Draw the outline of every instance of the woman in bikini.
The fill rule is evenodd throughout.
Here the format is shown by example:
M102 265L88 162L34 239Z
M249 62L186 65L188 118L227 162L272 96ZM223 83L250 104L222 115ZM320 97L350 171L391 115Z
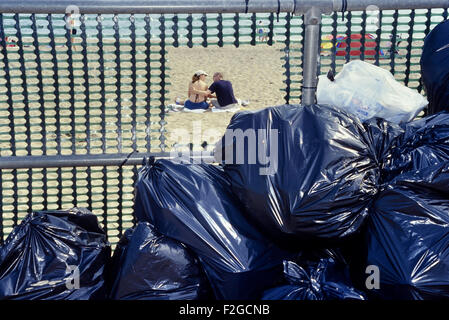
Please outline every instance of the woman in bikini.
M191 110L196 109L208 109L210 105L206 102L208 93L207 92L208 87L205 81L207 73L201 70L199 70L193 75L191 83L189 83L188 95L189 99L184 102L184 107Z

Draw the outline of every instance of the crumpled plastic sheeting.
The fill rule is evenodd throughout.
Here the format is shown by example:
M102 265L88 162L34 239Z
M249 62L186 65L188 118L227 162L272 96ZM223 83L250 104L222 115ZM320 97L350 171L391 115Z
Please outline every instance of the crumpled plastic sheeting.
M228 126L228 130L252 133L250 129L256 129L255 136L261 134L260 138L242 146L237 139L224 138L216 145L216 158L224 160L224 170L230 177L233 191L245 206L247 215L268 235L275 241L280 240L287 245L295 244L294 238L309 240L324 240L332 241L345 238L357 232L367 215L369 206L377 190L379 171L377 163L365 129L358 119L334 108L318 105L305 106L293 105L284 105L253 112L242 112L235 115ZM243 161L237 162L236 151L243 155ZM257 154L258 160L251 163L248 157ZM270 166L269 174L262 174Z
M380 194L375 202L369 217L366 235L366 265L374 265L379 267L380 289L373 289L369 292L375 297L383 299L436 299L449 298L449 162L401 175L392 180Z
M135 228L128 229L120 240L114 252L111 274L115 278L111 295L111 299L130 300L193 300L207 298L209 285L201 268L193 254L183 245L177 241L158 234L147 222L139 222Z
M336 107L357 117L362 121L377 117L381 117L397 124L409 122L415 118L428 104L428 100L416 90L409 88L395 79L393 74L383 68L361 60L354 60L346 63L332 81L325 75L319 76L316 96L318 104L323 105L330 105Z
M422 78L429 102L428 113L429 115L435 114L441 111L449 111L449 36L449 21L443 21L434 28L425 38L420 62Z
M263 298L265 300L343 300L347 299L356 300L366 300L365 294L354 288L351 282L349 274L349 269L345 262L332 254L332 252L328 252L327 256L312 260L301 257L295 261L284 261L284 272L285 278L289 284L277 287L266 291Z
M50 211L34 212L30 214L17 226L13 230L0 249L0 299L35 300L58 300L62 299L71 300L106 299L105 272L105 266L110 262L111 248L107 241L105 232L100 228L96 216L84 209L75 209L68 211ZM77 272L72 270L77 266L79 275L79 288L77 288Z
M394 147L390 151L391 154L384 164L383 173L387 180L390 180L396 176L406 172L424 169L430 166L437 165L449 160L449 113L443 112L430 116L402 125L404 133L400 135L399 139Z
M271 286L277 279L282 277L282 264L285 254L262 235L243 217L241 207L230 191L230 185L224 172L215 166L207 164L181 164L166 160L158 160L143 167L139 172L139 177L136 186L135 215L138 221L148 221L163 235L180 241L196 253L210 282L216 299L259 299L263 291Z

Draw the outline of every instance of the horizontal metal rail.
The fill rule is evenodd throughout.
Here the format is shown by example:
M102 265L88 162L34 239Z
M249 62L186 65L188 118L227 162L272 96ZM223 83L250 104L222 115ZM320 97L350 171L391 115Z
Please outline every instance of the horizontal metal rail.
M347 6L346 11L361 11L365 10L370 6L376 6L380 10L389 10L412 9L421 9L444 8L449 8L449 0L347 0ZM342 11L342 5L345 1L337 0L333 0L333 11Z
M173 159L177 156L181 159L187 159L182 153L174 154L165 152L163 153L149 153L115 154L81 155L66 155L44 156L16 156L0 157L0 170L7 169L49 168L76 167L119 166L127 166L142 165L144 158L154 157L157 159ZM193 152L189 154L188 158L197 161L209 163L215 162L213 156L206 152Z
M0 12L17 13L65 13L68 6L75 6L79 8L81 13L102 13L106 14L115 13L132 13L136 14L141 13L155 13L153 14L170 13L238 13L246 12L246 4L245 0L199 0L195 1L179 0L106 0L63 0L53 1L45 0L41 1L29 0L14 1L6 0L0 0ZM292 12L294 8L294 0L281 0L279 5L277 0L250 0L248 4L248 12L278 12Z
M143 13L153 14L172 13L241 13L288 12L298 14L304 14L312 7L318 7L323 13L340 12L346 4L345 11L359 11L366 10L368 6L375 6L380 10L413 9L449 8L449 0L278 0L171 0L87 0L0 0L0 13L66 13L68 8L78 7L83 14L107 14L132 13L136 14Z

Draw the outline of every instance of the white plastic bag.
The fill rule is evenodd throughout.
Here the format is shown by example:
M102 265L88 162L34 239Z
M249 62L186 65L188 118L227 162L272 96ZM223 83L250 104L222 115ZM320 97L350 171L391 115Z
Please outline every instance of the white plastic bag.
M325 74L319 77L317 92L317 100L318 104L326 104L340 108L347 112L355 115L362 121L375 117L380 117L395 123L409 122L421 112L428 103L425 97L417 92L399 83L389 71L368 63L358 60L347 63L332 82Z

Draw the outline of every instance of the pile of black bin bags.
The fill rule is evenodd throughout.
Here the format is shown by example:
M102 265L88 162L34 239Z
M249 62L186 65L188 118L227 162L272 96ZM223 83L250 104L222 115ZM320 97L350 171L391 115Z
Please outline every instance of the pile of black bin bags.
M365 241L361 254L366 265L374 265L379 267L380 279L379 289L369 290L370 297L384 299L449 299L449 145L449 113L442 112L425 118L402 125L398 132L395 141L390 146L390 153L383 158L382 183L379 187L379 191L370 211L366 231L363 235Z
M165 161L149 161L140 172L136 190L135 218L148 222L159 232L184 244L196 254L217 299L296 299L300 300L339 299L412 299L443 298L449 289L445 284L447 276L445 250L447 243L444 236L448 226L445 221L449 185L443 183L444 169L438 170L447 160L448 114L442 113L406 124L396 125L382 119L373 119L364 123L345 113L327 106L293 106L285 105L254 112L240 112L233 117L226 134L216 148L216 158L221 166ZM407 193L398 193L406 176L409 180ZM377 275L366 274L367 267L375 265L379 271ZM374 276L374 284L367 288L368 276ZM439 232L427 232L429 226L436 228ZM401 214L401 210L407 212L408 218ZM281 265L284 273L279 280Z
M175 163L167 160L161 160L154 163L150 162L140 171L136 189L135 217L140 221L147 221L157 230L165 236L178 240L195 252L210 282L216 299L260 299L263 291L273 285L277 280L282 278L282 261L288 254L264 237L244 216L243 209L231 192L231 186L227 176L223 170L216 166L208 164Z
M91 300L105 299L107 295L106 274L106 269L110 259L111 249L104 232L99 226L96 216L85 210L76 208L69 211L34 212L26 217L11 233L0 250L0 299L31 300L35 299L48 300Z
M288 261L284 261L284 273L287 284L276 287L266 291L263 297L264 300L341 300L345 299L360 300L365 300L366 298L362 292L354 289L350 277L346 261L339 251L326 249L316 249L312 251L308 250L300 252L295 258Z
M136 182L134 216L137 225L125 232L111 257L109 244L94 215L82 210L31 213L11 233L0 250L0 299L163 299L290 300L441 299L449 296L449 113L439 113L413 122L397 125L382 119L375 119L362 123L352 116L328 106L283 105L252 112L234 114L224 138L217 144L215 156L219 165L186 161L146 159ZM70 266L78 266L79 289L69 285L74 273Z
M372 145L365 135L365 129L360 121L335 109L316 105L306 107L288 106L269 108L256 112L240 112L233 117L227 129L235 135L226 134L216 148L216 158L222 159L224 170L231 182L232 191L244 206L246 214L258 227L274 241L287 245L292 244L297 250L297 243L308 241L331 242L348 237L357 232L367 216L369 206L378 188L379 170L371 149ZM243 139L233 137L240 132L248 133L247 143L243 145Z
M111 268L111 272L113 283L111 290L111 298L121 300L189 300L206 299L210 296L208 282L193 253L181 243L175 240L159 234L147 222L140 222L133 228L127 230L119 242L114 252Z

